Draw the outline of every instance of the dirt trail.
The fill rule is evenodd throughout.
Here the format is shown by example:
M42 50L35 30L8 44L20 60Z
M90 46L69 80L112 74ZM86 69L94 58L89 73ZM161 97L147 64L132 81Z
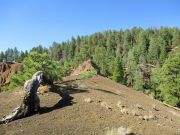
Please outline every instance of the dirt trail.
M48 134L49 135L106 135L107 131L113 128L124 127L130 127L133 131L135 133L139 135L180 135L180 112L172 108L168 107L157 101L141 93L114 82L109 79L98 76L85 80L78 80L78 76L74 77L68 77L64 78L64 82L60 83L55 86L51 88L51 92L45 93L40 96L42 109L40 114L33 115L33 116L14 121L8 124L4 125L0 125L0 135L40 135L38 134L44 135ZM14 108L19 105L22 99L22 94L21 90L7 91L9 92L0 93L0 117L9 112Z

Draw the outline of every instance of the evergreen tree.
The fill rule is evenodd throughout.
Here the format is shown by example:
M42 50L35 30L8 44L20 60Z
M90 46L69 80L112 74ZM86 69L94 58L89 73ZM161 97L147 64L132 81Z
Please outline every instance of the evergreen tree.
M172 37L173 35L172 42L172 46L173 48L179 46L180 46L180 30L176 28L173 29Z
M126 66L126 72L127 86L128 86L132 87L134 82L134 74L136 70L136 66L137 67L133 53L133 50L131 50L128 52L128 56Z
M144 57L146 60L147 58L146 59L147 55L149 46L149 40L147 34L147 32L146 31L142 31L139 35L138 42L139 49L138 50L139 55L137 56L141 56L140 55Z
M117 81L115 82L119 82L123 84L124 84L124 70L122 64L121 58L117 57L115 61L115 65L113 73L112 80Z
M19 54L20 56L18 49L15 47L13 51L14 53L14 61L19 61Z
M48 49L43 47L42 45L38 45L37 47L33 47L30 51L31 52L35 51L41 54L43 53L47 53L48 51Z
M123 55L125 56L128 52L132 47L132 36L130 30L126 30L124 33L124 38L123 51Z
M107 55L105 47L101 47L97 46L95 50L95 52L93 56L93 60L95 63L100 69L100 73L105 76L109 75L108 74L108 69L107 71L108 68Z
M22 62L24 59L26 57L24 52L22 51L21 50L18 60L20 62Z
M116 56L118 57L122 57L123 49L123 31L119 31L121 32L117 32L115 36L115 41L117 45L116 50Z
M63 57L63 52L62 48L60 44L56 42L53 42L52 47L50 47L48 52L51 59L52 59L56 61L60 61Z
M137 68L134 74L134 79L133 77L134 82L133 83L133 88L137 90L143 90L144 83L143 79L143 75L141 71Z
M73 59L74 55L75 55L76 41L74 37L72 37L70 46L68 56L69 54L69 59Z
M150 40L150 44L148 52L148 62L151 64L155 65L159 64L160 50L158 40L158 38L154 37L153 36Z
M4 52L0 52L0 61L2 62L5 57Z
M14 52L12 48L8 48L5 52L5 55L6 61L10 61L9 62L14 60Z
M168 58L165 62L162 68L159 70L153 73L152 78L153 83L157 84L156 85L156 91L157 91L159 95L157 96L156 94L156 97L161 97L161 101L162 100L174 106L176 106L180 107L180 69L180 54L178 53L176 53Z

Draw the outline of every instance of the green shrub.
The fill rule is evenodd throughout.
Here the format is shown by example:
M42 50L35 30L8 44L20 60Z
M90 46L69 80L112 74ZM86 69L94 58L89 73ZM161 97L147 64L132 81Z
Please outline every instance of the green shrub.
M97 74L96 70L92 69L91 70L85 71L80 75L80 78L83 79L91 78L93 76Z
M36 52L31 52L27 55L29 56L25 58L23 62L23 66L21 70L16 73L18 74L16 74L11 77L11 81L10 85L7 86L2 88L2 91L6 91L10 89L12 89L19 86L23 86L26 80L30 79L34 73L38 71L42 71L44 72L54 80L61 80L61 75L63 74L62 67L58 62L50 60L47 53L40 54Z

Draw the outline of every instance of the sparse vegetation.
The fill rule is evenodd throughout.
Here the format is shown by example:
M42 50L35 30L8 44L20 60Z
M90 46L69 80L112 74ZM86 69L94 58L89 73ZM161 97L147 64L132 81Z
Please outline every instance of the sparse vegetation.
M81 79L85 79L90 78L95 75L96 75L96 71L94 70L87 70L89 71L85 71L80 75L81 77Z

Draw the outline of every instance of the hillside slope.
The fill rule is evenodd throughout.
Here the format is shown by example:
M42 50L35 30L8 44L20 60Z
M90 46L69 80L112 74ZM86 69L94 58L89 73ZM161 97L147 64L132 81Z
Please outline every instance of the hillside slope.
M48 92L40 95L42 109L40 114L14 121L5 125L0 125L0 135L16 135L14 134L23 135L40 135L50 134L55 135L70 135L68 134L77 135L104 135L112 129L120 127L126 127L131 128L133 132L139 135L179 135L180 133L179 126L180 128L180 111L174 108L166 106L158 101L154 100L140 92L136 91L114 82L109 79L99 76L95 76L89 79L83 80L77 79L80 77L78 76L65 77L63 82L57 84ZM9 112L14 108L19 105L22 99L22 90L15 90L2 93L0 93L0 117L1 117Z

